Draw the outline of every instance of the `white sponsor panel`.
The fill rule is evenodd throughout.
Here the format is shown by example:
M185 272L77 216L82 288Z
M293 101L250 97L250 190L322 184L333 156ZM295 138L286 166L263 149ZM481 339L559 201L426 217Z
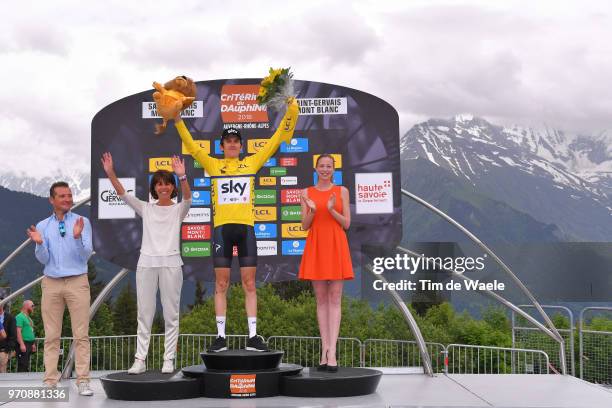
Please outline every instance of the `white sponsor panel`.
M231 178L218 178L217 183L218 205L231 204L241 204L250 202L251 184L251 177L233 177Z
M189 209L187 216L183 220L184 223L205 223L210 222L211 216L211 212L210 208L197 207L193 207Z
M257 255L260 256L276 256L277 254L277 242L275 241L268 241L258 240L257 243Z
M300 115L326 115L347 114L347 97L341 97L339 98L303 98L297 100L300 111Z
M378 214L393 213L393 186L392 173L355 173L356 214Z
M117 194L112 184L108 178L100 178L98 181L98 219L126 219L135 218L135 211L125 203ZM128 194L135 196L135 178L120 178L119 180Z
M286 185L284 186L293 185L297 185L297 177L295 176L284 176L282 177L281 178L281 185Z
M181 112L181 117L186 118L196 118L203 117L203 101L195 100L191 105ZM142 102L142 119L157 119L162 117L158 115L156 103L152 101L150 102Z

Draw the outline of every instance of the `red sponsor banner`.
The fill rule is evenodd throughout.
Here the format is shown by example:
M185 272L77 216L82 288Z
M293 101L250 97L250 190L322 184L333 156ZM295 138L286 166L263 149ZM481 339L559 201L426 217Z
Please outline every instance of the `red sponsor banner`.
M259 85L223 85L221 91L221 115L224 123L261 122L268 122L268 117L266 107L258 104L256 98L259 91Z
M256 374L232 374L230 378L230 392L232 396L256 396Z
M294 167L298 165L298 161L297 157L281 157L279 163L281 167Z
M281 190L281 203L284 204L293 204L300 203L301 190L299 189L283 189L285 190Z
M206 224L183 224L181 230L181 236L182 240L190 241L209 240L211 237L211 229L210 225Z

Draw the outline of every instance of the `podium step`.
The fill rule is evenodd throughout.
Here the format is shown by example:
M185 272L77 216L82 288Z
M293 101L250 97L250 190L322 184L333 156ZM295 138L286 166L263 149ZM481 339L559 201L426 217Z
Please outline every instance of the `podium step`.
M364 395L375 393L378 385L382 376L382 372L377 370L362 368L339 367L338 372L332 373L322 371L318 371L314 368L308 368L303 370L300 375L285 376L280 379L280 393L285 396L306 397L346 397Z
M282 359L284 352L275 350L264 352L250 351L241 349L239 350L230 350L219 352L204 352L200 353L202 359L207 368L213 370L226 370L239 371L272 369L278 367Z
M196 379L202 382L205 397L214 398L257 398L277 396L280 392L280 381L282 377L289 376L294 376L298 374L302 371L303 367L298 365L288 364L280 364L277 368L258 370L218 370L210 369L204 365L200 365L187 367L182 370L184 376L188 378Z
M179 371L169 374L163 374L158 370L156 371L148 371L142 374L136 375L131 375L126 372L120 372L107 375L100 378L104 390L108 398L118 400L139 401L172 400L196 398L204 396L203 384L199 379L186 377Z

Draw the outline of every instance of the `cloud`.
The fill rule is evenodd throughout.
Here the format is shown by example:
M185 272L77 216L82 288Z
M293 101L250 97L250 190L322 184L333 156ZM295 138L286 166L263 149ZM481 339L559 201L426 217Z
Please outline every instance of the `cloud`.
M0 34L0 53L4 81L0 101L0 148L15 154L7 163L10 171L31 173L43 172L61 165L88 169L90 122L97 111L122 97L149 89L153 80L163 81L181 72L197 80L263 76L269 66L293 66L297 78L338 84L372 93L390 102L399 111L401 132L407 131L414 123L431 117L448 117L461 112L469 112L503 124L543 125L594 134L609 127L612 108L612 19L611 6L605 2L572 3L546 2L434 1L392 2L370 1L340 2L316 0L301 3L224 1L220 2L183 1L175 4L159 1L140 3L117 1L84 4L74 0L66 0L29 7L19 2L5 6L10 18ZM25 160L14 159L22 150ZM37 154L31 153L28 147L36 146Z

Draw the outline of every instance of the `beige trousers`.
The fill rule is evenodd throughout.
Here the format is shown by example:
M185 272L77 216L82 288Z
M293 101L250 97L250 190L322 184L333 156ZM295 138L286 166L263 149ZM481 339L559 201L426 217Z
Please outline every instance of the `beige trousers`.
M44 383L55 384L60 380L60 374L58 370L58 364L63 315L66 306L68 306L75 346L75 365L77 377L77 382L89 382L90 348L90 344L88 332L89 326L90 290L87 274L62 278L52 278L45 276L42 281L42 291L41 310L45 333L44 348L44 362L45 368Z

